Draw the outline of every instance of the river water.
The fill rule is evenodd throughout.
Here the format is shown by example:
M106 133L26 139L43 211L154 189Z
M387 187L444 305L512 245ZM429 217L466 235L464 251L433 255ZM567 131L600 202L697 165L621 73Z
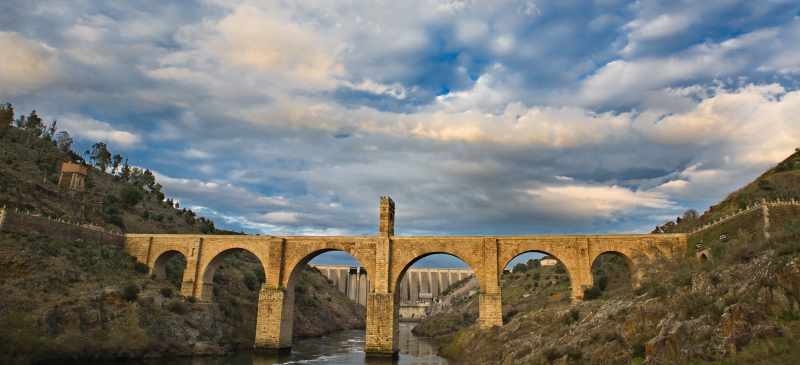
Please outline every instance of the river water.
M127 361L121 364L130 365L136 364L201 365L240 365L307 364L367 364L371 365L408 364L447 364L446 359L436 355L438 347L429 342L426 338L413 335L411 331L413 324L400 322L400 347L399 358L395 360L376 358L367 358L364 354L366 334L364 330L349 330L335 332L325 336L314 338L294 339L291 354L283 355L257 353L250 350L240 351L234 355L224 357L208 358L182 358L170 360L140 361Z

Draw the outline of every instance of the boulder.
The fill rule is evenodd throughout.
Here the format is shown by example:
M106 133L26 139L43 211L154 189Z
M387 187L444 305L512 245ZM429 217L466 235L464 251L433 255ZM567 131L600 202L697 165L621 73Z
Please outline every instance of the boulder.
M664 319L660 326L660 330L656 336L646 343L645 347L648 363L652 363L664 358L686 358L692 356L694 350L692 347L693 343L705 333L712 328L705 323L706 317L684 321L670 321L674 318L674 314Z
M752 333L746 332L748 333L737 333L730 336L725 337L721 346L720 344L720 351L725 355L734 355L740 352L744 348L749 345L754 341L755 337Z
M795 298L800 298L800 261L795 259L779 270L773 275L773 279L783 288L791 292Z
M754 310L743 304L738 303L732 305L725 309L725 311L720 320L721 332L723 336L729 336L740 333L750 332L752 324L763 318L763 315L760 311Z

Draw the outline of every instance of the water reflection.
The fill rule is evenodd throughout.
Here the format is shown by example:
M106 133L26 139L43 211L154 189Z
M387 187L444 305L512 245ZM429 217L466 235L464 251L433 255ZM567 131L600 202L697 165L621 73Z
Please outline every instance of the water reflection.
M341 331L317 338L294 339L291 353L287 354L268 353L249 351L241 351L237 354L225 357L209 358L185 358L169 360L141 361L135 361L125 362L126 365L133 364L203 365L237 365L242 364L251 365L298 364L354 364L377 365L447 364L447 360L436 355L438 349L424 338L416 336L410 332L413 325L401 322L399 339L400 350L398 359L393 360L389 358L367 358L364 354L366 334L364 330L355 330Z

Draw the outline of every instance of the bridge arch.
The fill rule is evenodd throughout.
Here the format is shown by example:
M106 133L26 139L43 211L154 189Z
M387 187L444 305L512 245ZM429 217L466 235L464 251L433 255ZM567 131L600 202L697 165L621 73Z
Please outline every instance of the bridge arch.
M609 274L612 275L611 279L617 275L622 274L627 276L623 282L625 287L635 286L637 282L636 272L634 269L634 260L629 256L617 251L606 251L594 257L590 263L591 271L593 278L593 287L599 288L595 295L599 295L602 291L606 290L609 284L614 284L614 282L609 282ZM604 257L618 258L624 262L625 268L618 266L614 267L612 262L611 268L605 266L602 262Z
M571 285L571 298L573 303L581 301L583 297L583 290L592 285L592 280L588 265L586 265L584 261L587 254L587 247L580 247L578 240L549 240L545 242L540 242L536 240L511 239L501 240L498 256L498 261L502 266L498 265L498 277L502 275L502 271L512 260L520 255L531 252L542 253L554 258L565 269Z
M267 256L256 247L250 246L243 244L231 244L219 247L214 247L204 252L199 261L197 270L198 276L194 285L194 295L200 302L211 302L213 297L213 280L216 272L220 264L226 259L233 254L240 251L246 251L256 256L261 264L266 276L266 270Z
M642 274L636 259L637 255L644 255L644 251L640 248L638 252L628 246L614 242L609 242L609 243L598 245L592 249L589 258L589 263L590 271L592 266L601 255L610 254L620 258L624 260L630 270L631 276L631 283L634 288L638 287L641 275ZM594 282L593 284L588 286L590 287L594 286Z
M471 268L478 278L481 290L485 290L486 286L484 275L484 258L482 250L479 252L469 245L462 242L451 240L443 240L439 243L434 245L422 243L418 243L413 240L406 241L403 237L394 237L394 240L398 242L400 248L395 248L392 253L392 260L389 281L389 289L391 293L396 293L396 290L402 277L411 266L419 260L425 257L436 254L445 254L458 258Z
M502 314L500 308L500 295L497 276L491 277L486 274L494 272L491 259L487 260L485 249L496 250L497 242L483 237L477 237L465 239L455 239L451 237L394 237L393 242L388 287L385 291L391 294L394 301L395 311L394 317L395 321L399 320L399 302L398 287L403 275L418 260L433 254L445 254L453 256L459 259L472 269L478 280L480 289L479 300L479 325L483 328L489 328L496 325L502 325ZM394 328L399 328L396 323Z
M153 263L151 270L151 274L156 276L156 278L161 280L166 279L166 267L168 262L174 257L180 255L185 258L187 256L180 251L176 250L169 250L161 253L156 257Z
M546 251L540 250L531 250L522 252L515 256L510 259L502 266L503 270L516 258L522 255L529 253L538 253L546 255L546 256L556 260L559 265L564 268L569 279L571 284L574 282L573 271L557 256L550 253ZM501 273L502 276L502 270Z
M400 290L403 278L411 267L422 259L434 255L446 255L454 257L458 259L464 263L469 266L473 273L477 273L476 272L475 268L471 266L465 261L461 258L455 255L449 253L443 252L430 252L417 257L406 263L406 264L399 273L394 285L392 288L392 293L399 295L401 294L401 290ZM476 275L479 284L479 288L483 288L481 278ZM398 295L398 300L403 300L403 298Z
M311 260L324 253L335 251L341 251L347 253L357 260L365 269L368 275L375 273L374 260L374 249L365 249L353 241L344 241L333 240L329 241L313 241L294 246L295 249L285 257L282 270L283 274L277 286L284 288L289 292L293 290L299 273ZM369 293L373 290L373 282L370 283Z
M393 278L392 293L399 294L399 291L403 276L406 275L408 270L416 263L422 259L434 255L446 255L454 257L465 263L476 275L480 288L483 288L483 281L481 277L477 275L476 267L474 267L462 258L458 256L451 253L443 252L429 252L416 257L405 263L401 270L399 270L397 277ZM398 297L401 301L403 299Z
M309 262L318 256L325 253L338 251L347 253L360 262L368 276L375 271L370 270L374 267L367 262L363 262L350 252L334 249L321 249L310 253L306 256L286 266L291 269L284 283L285 290L288 292L293 292L294 290L301 271L309 264ZM367 289L367 293L372 292L372 282L368 280L369 286Z
M186 258L192 257L196 252L189 246L180 242L169 241L167 242L161 242L157 241L151 244L151 247L146 258L146 262L151 270L150 274L155 274L161 279L160 273L164 273L164 268L167 262L174 256L179 253L183 255Z

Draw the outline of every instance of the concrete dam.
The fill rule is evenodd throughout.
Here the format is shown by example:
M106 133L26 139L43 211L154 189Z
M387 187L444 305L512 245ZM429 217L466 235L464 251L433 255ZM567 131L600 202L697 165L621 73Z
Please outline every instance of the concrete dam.
M400 283L398 293L400 297L401 308L400 312L401 318L419 318L426 315L426 311L447 288L463 279L474 276L474 272L470 269L413 268L409 268L403 276ZM369 279L366 271L363 267L349 266L319 265L310 265L316 268L326 277L343 293L349 298L365 306L369 285Z

